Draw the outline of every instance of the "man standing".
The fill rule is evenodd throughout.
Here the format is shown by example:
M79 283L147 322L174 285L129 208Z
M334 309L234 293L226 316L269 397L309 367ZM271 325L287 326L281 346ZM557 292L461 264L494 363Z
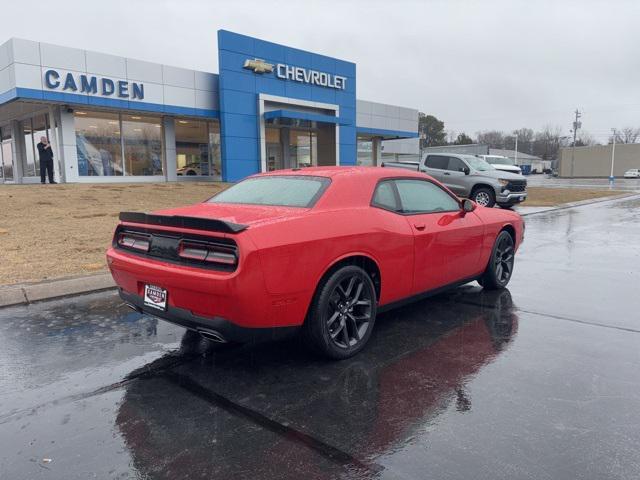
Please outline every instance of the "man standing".
M37 146L39 154L40 168L41 183L45 185L46 174L48 174L49 183L52 184L58 183L54 181L53 162L53 152L47 138L44 136L42 136Z

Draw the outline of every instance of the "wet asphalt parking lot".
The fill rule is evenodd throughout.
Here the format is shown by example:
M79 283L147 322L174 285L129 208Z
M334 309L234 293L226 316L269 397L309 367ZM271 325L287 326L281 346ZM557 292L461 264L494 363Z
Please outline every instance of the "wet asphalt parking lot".
M528 216L525 243L517 256L515 272L507 291L485 292L475 283L380 316L368 347L359 356L343 362L327 362L308 355L295 340L237 347L213 348L181 328L128 310L112 291L0 310L0 479L36 479L293 479L370 478L393 479L639 479L640 473L640 196L626 199Z

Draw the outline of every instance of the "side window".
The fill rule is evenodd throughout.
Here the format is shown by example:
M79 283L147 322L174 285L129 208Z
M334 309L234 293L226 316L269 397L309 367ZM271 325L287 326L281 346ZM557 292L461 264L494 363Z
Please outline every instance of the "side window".
M377 185L376 190L375 190L372 203L375 206L394 211L398 211L399 207L395 193L392 181L383 181Z
M452 171L463 172L465 167L466 169L466 164L461 160L459 158L453 157L449 157L448 168L448 170Z
M449 194L440 187L428 181L408 179L404 180L395 180L400 198L402 213L426 213L452 211L457 211L460 207L458 202Z
M425 162L426 167L430 168L446 170L448 165L448 159L449 157L441 155L428 155Z

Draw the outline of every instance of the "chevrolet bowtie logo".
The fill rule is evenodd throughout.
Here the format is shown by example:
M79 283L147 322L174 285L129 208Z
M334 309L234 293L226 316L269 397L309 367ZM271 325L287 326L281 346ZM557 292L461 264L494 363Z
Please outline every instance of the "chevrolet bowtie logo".
M266 62L261 59L256 58L252 60L248 59L244 62L243 68L252 70L256 73L260 74L273 72L274 65Z

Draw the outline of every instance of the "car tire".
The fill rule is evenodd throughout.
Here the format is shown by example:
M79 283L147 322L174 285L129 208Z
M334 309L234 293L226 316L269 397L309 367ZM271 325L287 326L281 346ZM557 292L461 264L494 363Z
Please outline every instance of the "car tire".
M484 288L488 290L504 289L509 282L513 272L515 251L515 247L513 239L509 233L503 230L497 237L492 250L491 256L485 271L482 276L478 279L478 283Z
M360 267L353 265L346 265L330 273L319 285L315 294L302 330L304 341L312 350L321 355L336 360L349 358L363 349L370 337L375 321L377 310L376 292L370 276Z
M186 173L187 176L194 176L198 174L193 170L188 170Z
M495 193L492 188L484 187L477 187L473 192L471 196L471 200L475 201L479 205L484 206L490 208L494 206L496 202Z

